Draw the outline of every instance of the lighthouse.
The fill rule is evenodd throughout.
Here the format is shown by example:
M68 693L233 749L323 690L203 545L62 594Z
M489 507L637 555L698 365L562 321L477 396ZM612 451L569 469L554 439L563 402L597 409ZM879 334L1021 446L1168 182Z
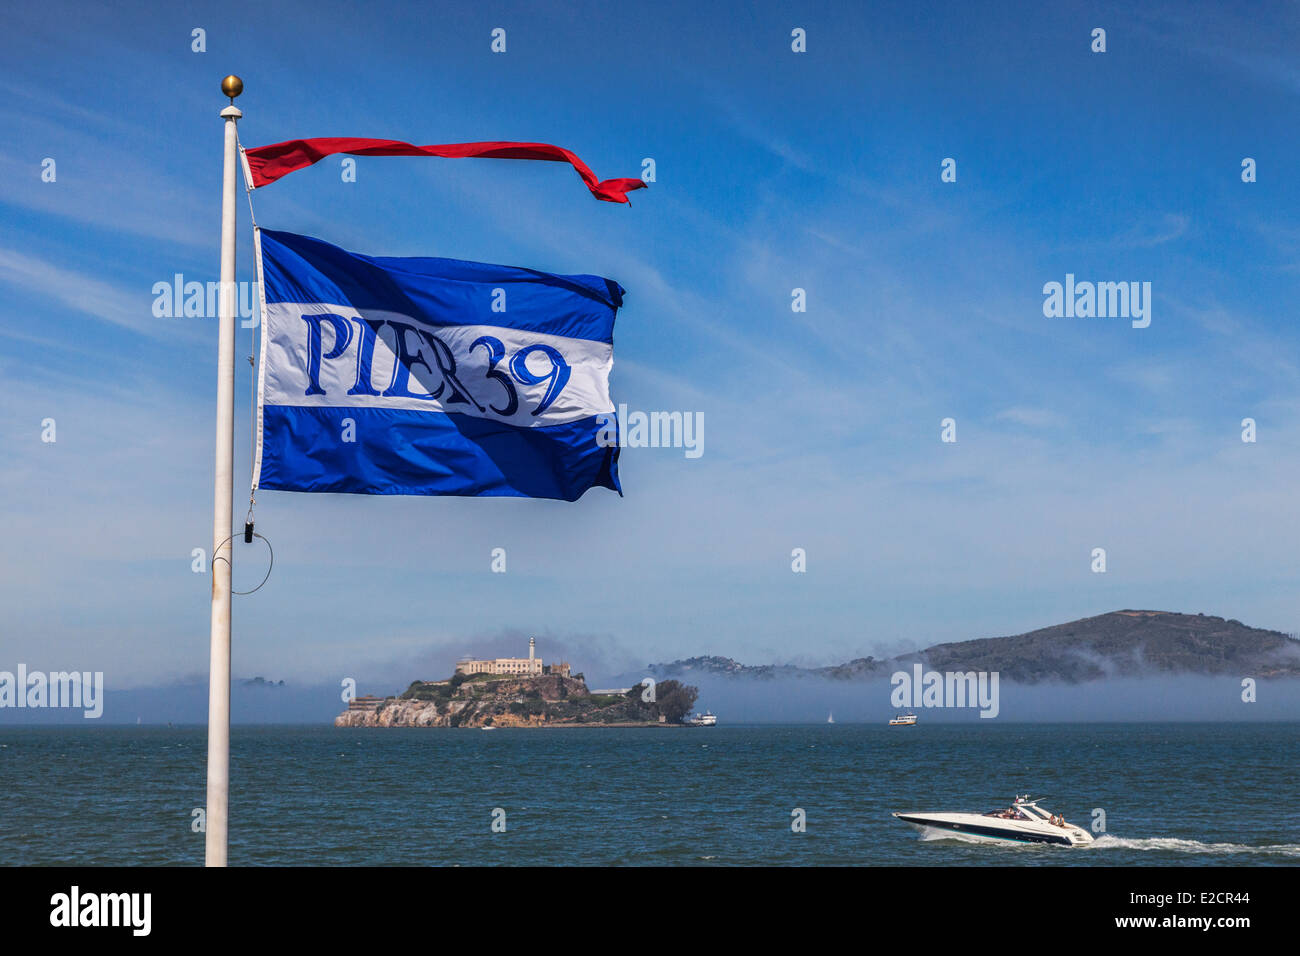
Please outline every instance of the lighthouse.
M529 660L531 661L535 660L535 638L530 636L529 647Z

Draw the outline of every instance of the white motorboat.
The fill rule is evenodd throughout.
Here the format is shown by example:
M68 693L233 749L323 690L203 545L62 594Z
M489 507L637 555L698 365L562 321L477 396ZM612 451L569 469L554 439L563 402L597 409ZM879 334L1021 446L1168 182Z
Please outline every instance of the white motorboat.
M1068 846L1084 846L1094 843L1093 837L1086 829L1069 823L1062 817L1042 808L1027 795L1017 797L1010 807L985 813L911 812L894 812L893 816L921 830L981 841L1007 841Z
M707 727L716 726L717 718L711 711L707 711L703 714L690 714L683 722L689 726L700 727Z
M897 715L889 721L889 726L911 726L916 724L918 719L914 713L910 713L903 715Z

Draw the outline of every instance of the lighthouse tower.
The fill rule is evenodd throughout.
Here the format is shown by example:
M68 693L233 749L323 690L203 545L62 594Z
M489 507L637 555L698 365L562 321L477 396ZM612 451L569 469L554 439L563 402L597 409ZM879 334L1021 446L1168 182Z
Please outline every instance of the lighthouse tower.
M529 660L531 661L535 660L535 638L530 637L529 648Z

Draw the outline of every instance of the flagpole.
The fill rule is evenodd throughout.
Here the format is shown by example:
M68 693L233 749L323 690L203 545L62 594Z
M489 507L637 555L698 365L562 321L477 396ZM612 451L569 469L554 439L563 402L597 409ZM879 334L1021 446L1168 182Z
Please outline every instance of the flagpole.
M215 482L213 535L209 691L205 866L226 867L229 771L231 623L231 572L233 492L233 422L235 335L236 172L238 160L236 123L243 113L234 106L234 98L244 90L241 78L231 75L222 80L222 89L231 102L220 114L224 121L224 145L217 379L217 405L214 472Z

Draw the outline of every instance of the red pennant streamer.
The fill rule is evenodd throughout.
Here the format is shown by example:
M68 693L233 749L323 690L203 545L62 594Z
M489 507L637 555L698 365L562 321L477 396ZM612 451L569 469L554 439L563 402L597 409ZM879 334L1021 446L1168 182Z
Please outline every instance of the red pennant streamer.
M543 143L485 142L418 146L399 141L348 137L326 137L294 140L244 150L254 189L262 187L294 171L307 167L328 156L341 153L376 156L431 156L447 158L479 157L567 162L576 170L596 198L606 201L628 203L627 192L647 186L640 178L624 178L599 181L591 169L569 150Z

